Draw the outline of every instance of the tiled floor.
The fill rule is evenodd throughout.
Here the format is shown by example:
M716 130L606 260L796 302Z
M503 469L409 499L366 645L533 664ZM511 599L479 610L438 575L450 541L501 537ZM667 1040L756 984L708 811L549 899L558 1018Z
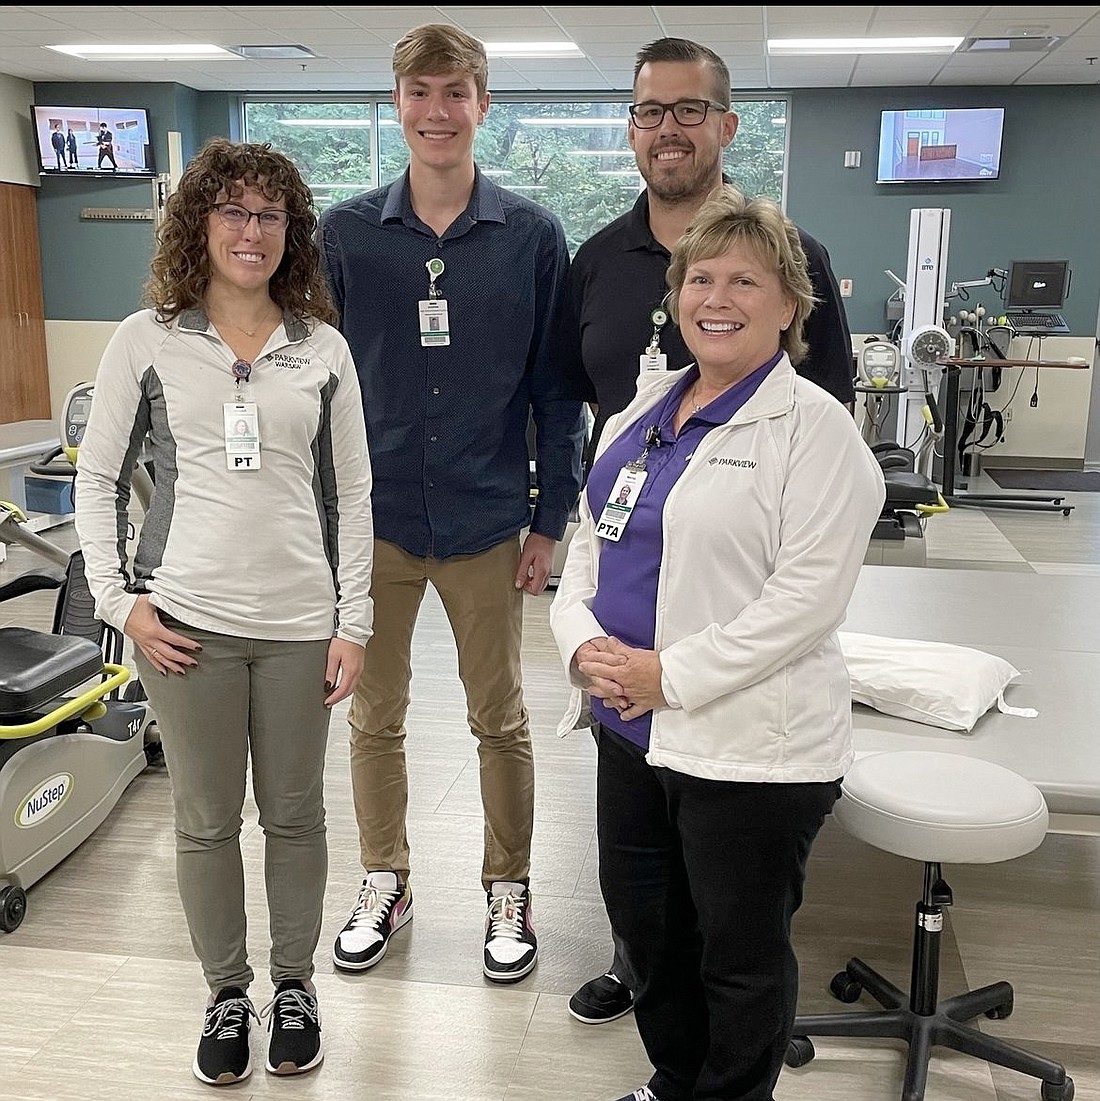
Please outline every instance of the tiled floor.
M535 972L514 987L494 987L479 970L484 900L478 882L482 831L473 738L468 734L451 637L438 604L429 593L417 632L409 749L416 919L395 938L387 958L368 974L334 974L328 949L361 880L348 777L345 713L333 717L327 776L331 870L317 969L328 1054L320 1071L300 1079L277 1080L258 1069L247 1082L223 1091L237 1098L502 1101L610 1101L645 1081L650 1071L630 1016L600 1028L578 1024L565 1011L570 992L609 963L608 930L597 887L592 740L582 732L561 740L553 733L567 693L546 623L550 595L528 600L525 636L526 691L536 747L537 801L532 880L542 956ZM15 933L0 936L0 1098L30 1101L178 1101L212 1094L189 1073L205 993L176 894L168 780L156 766L133 780L98 833L30 890L27 919ZM1076 1081L1078 1101L1100 1101L1100 838L1050 834L1038 850L1011 863L948 869L956 901L944 941L941 984L947 993L1006 978L1017 988L1015 1014L982 1028L1063 1061ZM831 976L853 953L907 985L913 905L920 892L921 867L855 841L829 822L815 850L796 934L803 972L801 1009L837 1009L826 989ZM1100 573L1100 494L1069 495L1070 515L954 509L927 522L927 565L1015 571ZM820 1041L815 1062L781 1075L778 1101L888 1101L899 1096L904 1055L895 1041ZM927 1101L1021 1101L1040 1097L1035 1080L937 1049L932 1064ZM262 838L250 805L244 835L253 962L263 975L268 943L262 884ZM0 605L0 623L46 624L48 603L39 595ZM13 550L0 582L30 564L27 553ZM258 1005L268 1000L269 984L259 980L252 992ZM70 546L71 527L45 533Z

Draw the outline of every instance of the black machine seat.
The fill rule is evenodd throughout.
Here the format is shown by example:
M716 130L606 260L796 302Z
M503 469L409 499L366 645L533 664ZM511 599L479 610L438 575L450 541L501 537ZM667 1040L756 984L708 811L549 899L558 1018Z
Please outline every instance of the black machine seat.
M14 720L42 709L68 691L103 673L104 662L102 649L90 639L46 633L19 627L0 627L0 716Z
M886 498L885 508L913 508L918 505L936 506L939 501L939 490L935 483L924 475L913 471L895 470L885 470Z

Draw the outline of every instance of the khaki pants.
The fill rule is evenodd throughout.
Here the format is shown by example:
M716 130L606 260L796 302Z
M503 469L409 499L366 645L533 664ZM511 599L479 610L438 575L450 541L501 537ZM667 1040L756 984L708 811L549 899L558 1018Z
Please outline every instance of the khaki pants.
M228 986L247 987L254 976L247 958L243 860L239 842L248 770L265 839L264 871L272 941L270 964L271 981L311 978L321 924L328 864L322 775L330 715L323 703L328 640L298 642L253 640L223 635L181 624L162 613L162 619L177 631L202 643L198 666L181 675L161 676L135 647L135 663L157 717L174 800L178 886L194 948L212 991Z
M481 796L485 823L482 881L486 889L496 880L528 882L533 816L534 768L528 721L522 695L521 648L523 593L514 584L519 561L518 536L479 554L442 559L414 557L391 543L375 539L372 581L374 632L366 647L365 666L350 708L351 775L364 870L393 870L405 881L409 875L410 858L406 827L408 789L404 747L411 678L411 646L417 614L428 582L438 591L457 644L459 673L465 689L469 725L478 742Z

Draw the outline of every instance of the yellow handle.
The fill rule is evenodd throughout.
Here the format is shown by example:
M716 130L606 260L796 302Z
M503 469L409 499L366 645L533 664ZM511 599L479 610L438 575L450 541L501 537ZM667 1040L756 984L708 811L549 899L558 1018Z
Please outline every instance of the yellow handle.
M938 505L916 504L916 510L923 515L929 515L941 513L948 511L950 507L943 498L942 493L937 492L938 501Z
M76 715L98 718L102 713L99 700L130 679L130 671L125 666L105 663L103 668L108 677L80 695L64 700L58 708L32 722L12 726L0 725L0 739L18 739L32 737L53 727L62 721Z
M17 506L13 503L0 500L0 509L4 510L12 515L17 523L25 523L29 520L24 512Z

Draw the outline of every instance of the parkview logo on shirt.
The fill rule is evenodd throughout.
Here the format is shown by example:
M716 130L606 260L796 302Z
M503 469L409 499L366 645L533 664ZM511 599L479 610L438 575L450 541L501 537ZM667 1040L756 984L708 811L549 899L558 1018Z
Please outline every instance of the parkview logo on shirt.
M276 352L272 354L271 358L272 362L275 367L295 370L299 370L310 365L310 359L302 357L293 356L283 353Z
M729 466L748 469L754 469L757 464L757 460L727 457L712 457L709 461L709 465L714 465Z

